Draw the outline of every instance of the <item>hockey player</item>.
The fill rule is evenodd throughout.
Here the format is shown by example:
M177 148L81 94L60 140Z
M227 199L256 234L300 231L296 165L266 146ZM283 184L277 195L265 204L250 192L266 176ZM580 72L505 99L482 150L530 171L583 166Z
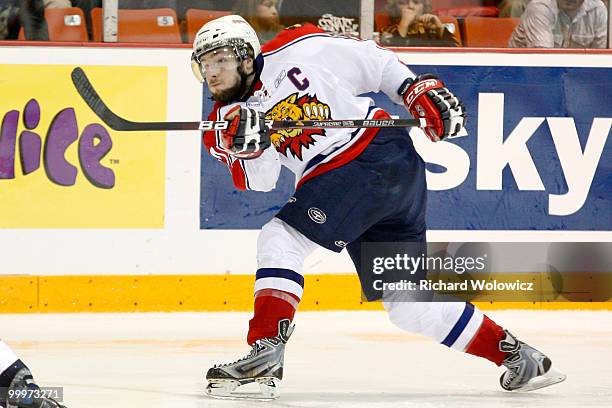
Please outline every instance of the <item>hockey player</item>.
M466 122L463 104L433 75L415 75L393 52L378 47L375 43L330 35L311 25L297 26L285 30L262 49L252 28L240 16L226 16L205 24L195 36L192 67L197 78L206 84L216 102L209 119L230 121L228 129L205 132L203 141L208 152L229 168L235 187L268 192L274 188L282 165L288 167L296 176L296 191L285 206L261 230L258 241L253 317L250 321L247 342L253 348L246 356L232 363L212 367L206 374L208 395L224 398L245 397L235 389L247 383L259 382L261 393L247 398L272 399L278 397L277 384L282 378L284 348L293 330L291 323L304 289L303 260L319 246L338 252L346 248L355 265L366 297L371 301L382 297L372 292L368 272L361 268L361 244L371 242L398 242L425 243L426 182L424 162L416 152L406 130L390 128L308 130L303 129L267 130L264 120L383 119L390 116L362 94L381 91L421 121L423 133L434 142L458 133ZM391 296L382 298L391 321L402 329L426 335L449 347L485 358L508 369L499 379L505 390L531 390L562 381L565 376L552 370L550 359L537 350L518 340L468 302L415 302L397 301Z
M13 408L65 408L65 407L46 395L33 380L33 376L28 368L15 354L6 343L0 340L0 407Z

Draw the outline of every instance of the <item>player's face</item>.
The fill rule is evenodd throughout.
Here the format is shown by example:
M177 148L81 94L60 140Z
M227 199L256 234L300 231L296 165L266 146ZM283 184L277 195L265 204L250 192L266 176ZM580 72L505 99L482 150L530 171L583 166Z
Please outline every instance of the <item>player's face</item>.
M226 101L229 96L235 94L235 90L240 88L241 82L241 77L238 70L240 62L231 49L222 48L222 49L215 50L203 55L200 59L200 68L209 90L215 100Z
M559 9L566 13L568 16L572 17L576 15L578 11L578 10L582 5L584 1L585 0L557 0L558 5Z

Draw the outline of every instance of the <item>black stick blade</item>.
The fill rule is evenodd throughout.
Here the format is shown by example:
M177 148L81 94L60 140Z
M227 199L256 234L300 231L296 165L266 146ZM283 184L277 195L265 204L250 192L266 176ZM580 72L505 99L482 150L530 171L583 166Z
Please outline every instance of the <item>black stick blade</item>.
M73 70L71 75L73 83L78 92L82 98L97 116L107 125L114 130L124 130L125 123L107 107L98 94L84 72L79 66Z
M118 131L157 131L180 130L198 130L200 127L200 122L135 122L122 118L111 111L101 98L89 80L82 68L77 67L72 70L71 77L74 85L77 91L85 102L100 119L108 126L112 129Z

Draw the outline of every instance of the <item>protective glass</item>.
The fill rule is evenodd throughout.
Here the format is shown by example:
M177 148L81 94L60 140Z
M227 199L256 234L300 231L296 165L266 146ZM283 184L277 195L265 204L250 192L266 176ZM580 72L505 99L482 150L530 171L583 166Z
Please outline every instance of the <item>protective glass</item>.
M191 66L194 74L200 82L204 82L206 78L207 73L220 73L226 71L236 70L240 64L240 61L237 57L232 49L223 47L206 53L198 57L194 54L192 54Z

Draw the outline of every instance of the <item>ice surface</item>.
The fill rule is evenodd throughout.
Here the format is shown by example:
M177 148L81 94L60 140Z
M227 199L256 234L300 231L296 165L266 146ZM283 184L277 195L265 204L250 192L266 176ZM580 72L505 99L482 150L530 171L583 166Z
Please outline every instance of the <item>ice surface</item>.
M41 385L63 386L67 408L264 407L382 407L608 407L612 406L612 312L574 311L497 311L486 313L516 335L548 354L556 367L568 374L566 382L541 390L523 394L503 392L497 382L502 369L486 361L448 349L425 338L400 331L388 321L384 312L298 312L295 332L287 347L284 379L279 400L270 403L222 401L210 399L203 395L205 370L212 364L236 359L249 351L244 340L250 314L244 313L63 314L0 315L2 337L30 367Z

